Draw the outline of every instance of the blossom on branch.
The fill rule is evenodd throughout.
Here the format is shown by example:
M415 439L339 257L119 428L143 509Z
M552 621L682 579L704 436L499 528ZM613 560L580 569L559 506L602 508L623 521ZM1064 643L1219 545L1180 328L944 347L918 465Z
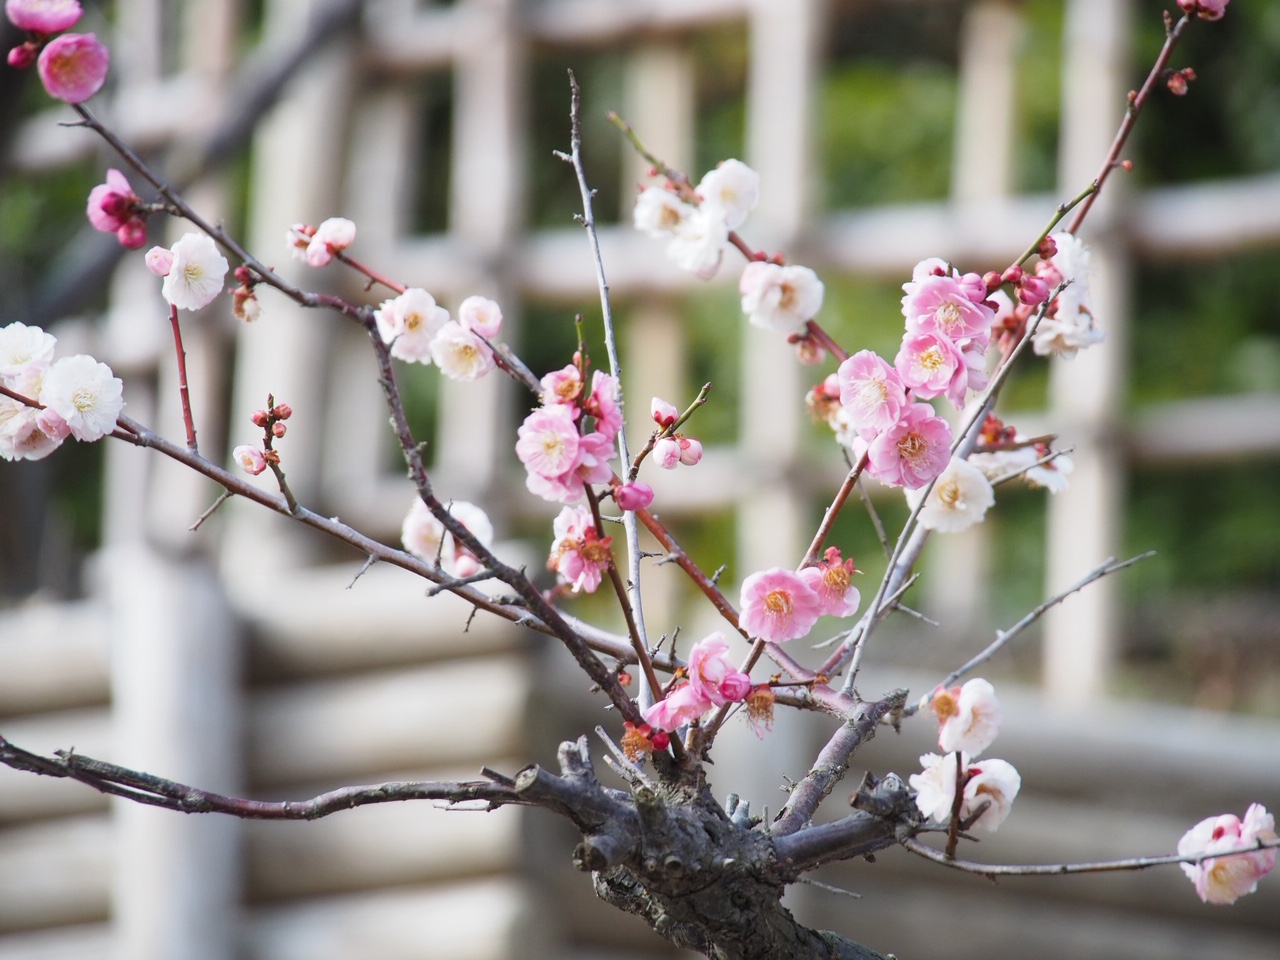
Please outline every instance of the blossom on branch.
M865 450L868 456L867 473L890 485L916 489L926 485L943 471L950 460L951 429L947 421L937 415L928 403L917 402L910 405L900 420L868 443L860 439L854 446L854 453L859 456Z
M805 636L823 614L823 601L807 582L797 573L777 567L749 575L742 583L739 624L751 637L771 642L781 642Z
M713 707L714 703L690 682L686 682L671 692L662 700L641 711L645 721L656 729L668 732L673 732L686 725L699 719Z
M193 311L208 306L222 291L224 278L229 267L227 260L222 256L213 240L205 234L188 232L170 248L172 256L162 287L163 297L174 307Z
M6 16L18 29L39 35L51 35L67 30L81 19L83 11L78 0L6 0L5 7Z
M232 458L242 470L251 475L259 475L267 468L266 460L262 451L253 445L238 445L232 452Z
M124 404L122 397L122 381L114 376L107 365L85 355L76 355L55 361L44 376L39 401L64 421L71 434L78 440L89 442L97 440L113 431Z
M94 187L89 194L87 206L87 216L92 226L102 232L115 233L119 242L128 249L138 249L145 243L147 233L145 221L138 211L142 200L133 190L127 179L119 170L113 168L107 170L105 182Z
M852 583L852 575L858 571L852 558L842 559L840 550L836 547L829 547L824 553L824 560L816 565L804 567L798 573L816 594L822 606L822 615L848 617L855 613L860 603L860 592Z
M807 322L820 311L824 296L824 285L812 269L801 266L780 266L773 263L754 261L745 266L739 282L742 309L752 325L788 336L803 332Z
M1243 821L1230 813L1203 820L1186 833L1179 842L1177 850L1180 855L1208 853L1216 855L1195 864L1186 863L1180 865L1194 886L1202 902L1217 904L1231 904L1241 896L1255 892L1258 880L1275 869L1278 849L1270 848L1238 853L1232 851L1250 850L1261 841L1277 841L1274 818L1261 804L1250 804Z
M562 582L569 584L573 592L593 593L599 586L612 558L610 547L613 538L600 536L595 524L591 510L585 506L565 506L553 522L553 542L547 566L557 573Z
M987 808L972 825L994 833L1007 817L1021 786L1021 779L1015 768L1005 760L991 759L972 764L967 756L961 753L961 763L957 765L957 754L953 752L943 756L929 753L919 757L924 772L909 776L910 786L917 791L916 803L924 817L943 824L950 820L955 799L957 768L961 766L965 781L959 813L960 820L967 820L985 803Z
M758 173L737 159L727 159L704 175L695 191L700 199L699 209L722 219L728 230L734 230L743 223L758 201L760 177Z
M940 724L938 743L940 748L946 752L963 751L967 756L976 757L994 742L1002 721L1002 712L992 685L984 679L976 678L968 681L962 686L950 688L937 687L929 699L929 706L937 716Z
M492 350L479 336L456 321L449 320L437 332L429 346L431 357L444 375L454 380L474 380L483 376L493 369L495 365Z
M677 223L667 247L667 255L680 269L696 274L700 279L709 280L718 270L728 238L728 230L722 217L718 216L713 212L698 208Z
M356 226L351 220L344 218L329 218L320 223L311 236L305 248L304 258L311 267L322 267L331 262L335 254L345 250L355 240Z
M661 239L671 236L678 227L697 209L678 198L671 190L656 186L645 189L638 197L633 215L634 228L652 237Z
M987 511L994 503L994 492L990 482L982 470L963 459L954 456L936 480L926 499L918 518L921 525L928 529L947 533L960 532L983 520ZM907 492L908 502L913 506L920 501L919 489Z
M414 500L402 524L402 544L409 553L429 563L437 564L444 572L456 577L467 577L484 569L466 547L457 543L438 518L434 516L424 502L419 498ZM456 519L486 548L492 545L494 533L490 520L482 509L466 501L451 501L446 509Z
M109 67L109 53L107 47L98 41L94 34L62 34L49 42L41 52L37 61L37 70L47 93L51 96L69 103L77 104L89 99L103 87Z
M908 405L905 386L896 368L872 351L862 350L843 361L837 371L841 405L847 412L857 433L868 441L898 423Z
M1037 264L1036 273L1052 290L1066 282L1066 287L1059 293L1033 335L1032 346L1035 354L1073 357L1077 351L1099 343L1106 335L1096 327L1091 308L1090 278L1092 273L1091 255L1081 240L1072 234L1059 233L1049 236L1056 250L1052 257Z
M503 318L500 306L495 301L479 296L472 295L464 299L457 309L457 320L464 329L487 339L492 339L497 336L500 330Z
M694 644L689 653L687 670L691 686L715 706L744 699L752 688L749 676L738 670L729 659L729 646L721 633L715 632Z
M374 319L383 342L389 345L392 356L403 361L427 364L432 363L431 342L449 320L448 311L438 305L430 293L420 288L409 288L395 298L384 301L374 313Z

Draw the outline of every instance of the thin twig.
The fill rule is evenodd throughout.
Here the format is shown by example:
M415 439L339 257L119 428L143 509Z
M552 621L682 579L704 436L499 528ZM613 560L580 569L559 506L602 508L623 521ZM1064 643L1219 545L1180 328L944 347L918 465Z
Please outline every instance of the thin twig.
M170 304L170 321L174 342L179 383L180 399L188 449L194 454L198 454L198 449L190 399L186 366L186 356L182 340L177 306Z
M805 555L800 564L799 569L818 563L822 554L823 546L849 495L858 483L868 463L869 454L864 453L850 470L826 511L817 531Z
M228 490L223 490L211 506L202 513L193 523L188 529L191 533L197 531L208 518L212 516L220 506L234 495L232 491Z

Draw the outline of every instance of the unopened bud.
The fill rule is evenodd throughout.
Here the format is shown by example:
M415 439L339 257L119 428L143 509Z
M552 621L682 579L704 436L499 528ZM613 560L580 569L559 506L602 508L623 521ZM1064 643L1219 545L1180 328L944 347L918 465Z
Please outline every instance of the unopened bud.
M271 413L274 418L278 420L286 420L290 418L293 411L289 404L283 402L273 407Z
M274 437L281 438L287 433L287 425L282 422L276 422L272 424L271 431Z
M633 680L632 676L629 672L623 671L618 673L617 678L620 685L625 688L630 686Z
M1179 72L1174 72L1167 77L1166 84L1170 92L1176 96L1184 96L1188 90L1188 86L1187 79Z
M8 53L7 61L10 66L16 69L27 69L36 62L38 54L36 46L31 41L12 48Z
M984 274L982 279L988 293L992 293L996 290L1000 288L1004 281L1003 275L995 271L989 271Z
M244 265L240 265L234 269L234 278L241 284L247 286L251 286L255 281L252 271Z
M265 427L269 421L269 416L266 410L259 409L253 412L250 419L253 424L259 427Z
M1015 284L1020 283L1024 275L1022 267L1018 265L1012 265L1004 271L1000 278L1004 282Z
M1044 260L1052 259L1058 253L1056 243L1051 236L1046 236L1041 242L1037 249L1038 256Z

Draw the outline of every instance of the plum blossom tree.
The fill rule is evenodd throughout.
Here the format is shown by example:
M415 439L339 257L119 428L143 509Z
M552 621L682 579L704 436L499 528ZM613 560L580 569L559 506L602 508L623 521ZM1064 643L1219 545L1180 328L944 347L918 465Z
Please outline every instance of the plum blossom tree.
M93 36L64 33L78 18L78 3L7 0L7 16L30 37L8 57L15 68L36 65L49 95L65 101L158 196L147 204L116 168L88 197L89 222L134 250L145 240L147 217L161 213L186 219L194 228L170 248L154 248L144 256L169 304L186 430L185 448L123 414L121 381L91 356L55 357L54 337L19 323L0 329L0 456L39 460L70 436L85 443L108 437L156 451L250 500L414 573L489 613L558 639L614 709L600 733L603 759L628 785L621 791L600 783L586 736L561 744L556 771L531 764L511 776L487 769L484 781L406 783L344 788L306 801L266 802L225 796L68 752L44 757L0 738L0 761L22 771L77 780L100 791L173 810L265 819L311 819L362 804L419 799L539 807L569 820L582 836L571 857L606 902L643 918L664 938L714 958L878 956L841 934L806 928L781 905L782 891L823 862L866 856L894 845L951 867L993 876L1142 868L1179 862L1203 901L1226 904L1254 890L1276 861L1275 821L1262 805L1204 820L1189 830L1171 856L1082 865L1009 866L969 863L956 856L970 829L996 830L1012 812L1022 778L1006 760L980 757L996 742L1003 715L992 684L978 677L955 686L1047 607L1133 561L1107 561L915 702L903 689L865 700L856 687L862 654L906 591L926 538L978 524L995 505L995 484L1018 476L1049 489L1066 482L1069 464L1046 438L1027 440L993 413L1009 371L1025 352L1068 357L1104 340L1088 300L1089 254L1078 234L1091 202L1113 173L1133 121L1191 20L1221 18L1227 3L1188 0L1096 179L1058 209L1021 257L1001 271L967 272L941 259L922 260L904 286L902 345L892 362L865 348L849 354L819 324L825 288L813 270L751 247L741 231L766 184L742 161L727 159L695 183L647 151L634 131L617 121L661 181L638 193L634 226L663 241L675 265L706 279L743 254L739 285L745 319L794 345L803 360L834 357L839 367L810 393L809 405L829 423L851 467L798 569L777 565L745 576L736 609L716 581L680 550L680 565L725 622L679 655L649 642L638 598L640 524L677 557L674 534L654 511L655 490L639 478L648 458L660 469L697 468L702 443L682 432L708 398L706 389L685 409L653 397L651 436L633 457L623 427L624 374L615 358L611 313L581 150L578 88L572 79L570 150L564 154L581 188L584 224L601 281L608 373L580 346L566 366L539 378L501 342L501 305L478 295L465 299L453 319L428 291L386 279L351 257L357 227L342 217L288 228L287 247L313 269L342 264L396 294L375 306L295 287L197 212L82 104L104 84L109 56ZM272 398L251 417L262 443L235 446L232 471L200 454L186 381L178 310L199 311L224 293L233 258L237 315L252 321L262 286L305 306L329 308L367 332L394 431L418 494L404 518L400 549L300 505L287 484L280 449L293 410ZM529 391L530 411L511 440L531 494L564 507L553 523L547 564L558 580L549 590L495 553L493 525L480 506L438 494L407 418L392 359L436 365L447 378L466 382L501 371ZM722 726L739 712L764 736L777 708L813 711L830 717L831 737L774 818L759 816L733 797L720 804L707 788L706 769ZM912 512L868 600L854 584L855 562L826 542L850 492L864 475L904 491ZM909 777L868 775L852 795L853 812L818 826L814 815L846 772L857 749L884 727L919 721L931 710L938 722L938 746ZM821 616L856 619L817 670L801 666L782 645L807 636ZM621 636L567 617L561 601L609 588L627 627ZM243 480L269 469L280 487L278 497ZM956 427L941 415L939 399L960 413ZM941 851L920 840L943 836Z

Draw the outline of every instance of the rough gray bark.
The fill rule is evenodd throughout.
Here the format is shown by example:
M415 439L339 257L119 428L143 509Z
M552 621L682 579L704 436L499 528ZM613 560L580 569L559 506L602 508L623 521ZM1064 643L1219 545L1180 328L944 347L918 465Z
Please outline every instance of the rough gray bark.
M584 739L560 745L558 775L536 766L525 768L515 777L515 791L523 800L555 810L571 819L584 835L573 856L576 867L592 873L596 893L609 904L641 917L664 938L717 960L854 960L883 959L879 953L837 934L804 927L780 902L786 886L820 862L866 855L913 834L918 825L908 791L897 777L866 781L854 800L859 809L845 819L774 838L767 825L749 817L745 805L726 811L709 793L699 764L680 767L663 754L654 757L660 782L637 775L629 791L607 789L595 776Z

